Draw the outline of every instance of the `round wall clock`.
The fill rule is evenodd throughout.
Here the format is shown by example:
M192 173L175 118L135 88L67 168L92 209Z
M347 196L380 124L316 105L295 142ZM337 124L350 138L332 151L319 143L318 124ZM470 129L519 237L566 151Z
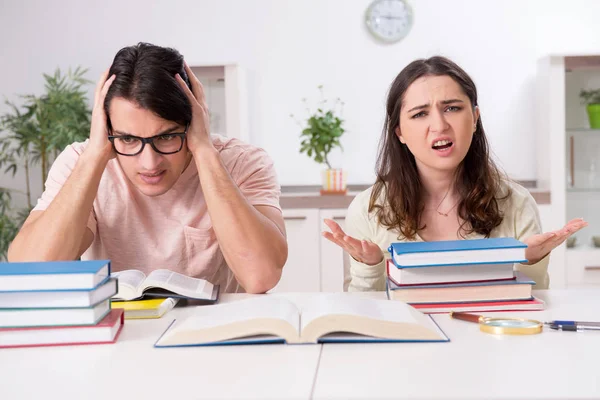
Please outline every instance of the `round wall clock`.
M409 32L412 26L413 20L412 10L408 3L404 0L374 0L367 9L365 15L365 21L369 32L379 40L389 43L394 43L404 38Z

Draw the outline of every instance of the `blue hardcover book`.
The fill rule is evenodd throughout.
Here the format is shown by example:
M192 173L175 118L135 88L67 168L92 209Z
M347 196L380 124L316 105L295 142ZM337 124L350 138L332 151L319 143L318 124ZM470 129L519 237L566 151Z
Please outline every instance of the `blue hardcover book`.
M92 307L110 298L117 293L117 278L110 278L103 283L92 289L47 290L31 291L0 291L0 309L5 308L81 308Z
M276 295L262 295L243 300L198 308L187 318L173 322L155 343L155 347L174 347L228 345L267 343L310 344L334 342L444 342L450 340L430 317L403 303L391 302L386 299L375 299L344 293L331 294L316 293L298 297L294 302L288 298Z
M389 250L395 265L399 268L408 268L473 264L497 264L522 263L527 261L525 257L526 244L513 238L490 238L486 239L462 240L425 242L397 242L390 245Z
M0 263L0 291L32 291L53 290L92 289L105 282L110 275L110 260L91 260L89 261L66 261L46 262Z

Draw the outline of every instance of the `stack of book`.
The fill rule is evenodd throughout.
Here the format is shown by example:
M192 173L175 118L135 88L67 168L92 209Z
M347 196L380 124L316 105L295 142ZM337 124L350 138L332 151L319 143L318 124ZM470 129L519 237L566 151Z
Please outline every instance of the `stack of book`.
M122 309L111 309L111 297L117 293L117 280L110 277L110 262L106 260L100 261L76 261L13 263L0 263L0 348L86 344L114 343L122 329L124 321Z
M393 243L389 249L391 257L387 262L387 291L389 299L406 302L424 313L469 312L497 311L540 310L544 309L544 302L532 296L532 286L536 283L523 274L514 271L514 264L525 262L525 244L513 238L493 238L486 239L428 242L405 242Z

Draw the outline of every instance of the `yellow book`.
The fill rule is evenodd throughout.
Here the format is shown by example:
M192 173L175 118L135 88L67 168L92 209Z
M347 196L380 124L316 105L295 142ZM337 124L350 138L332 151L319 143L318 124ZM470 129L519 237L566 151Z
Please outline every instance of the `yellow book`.
M178 300L177 298L159 298L154 299L131 301L112 301L112 308L120 308L124 309L124 313L125 319L140 319L161 318L165 313L169 311L177 304Z

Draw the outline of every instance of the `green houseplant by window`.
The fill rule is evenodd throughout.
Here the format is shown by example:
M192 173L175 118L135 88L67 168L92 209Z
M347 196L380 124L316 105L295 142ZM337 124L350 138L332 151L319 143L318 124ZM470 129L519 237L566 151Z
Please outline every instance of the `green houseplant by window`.
M343 150L340 140L345 131L343 125L344 121L341 117L344 103L338 98L332 105L328 105L323 92L323 85L318 86L321 96L316 112L312 112L306 104L306 99L302 99L309 115L305 121L301 122L297 121L303 129L300 136L301 140L300 149L300 153L305 153L316 162L320 164L324 164L327 168L322 173L322 194L342 194L346 192L346 172L340 168L333 168L330 162L329 157L331 151L338 147L342 152Z
M583 103L587 105L587 112L590 125L590 128L595 129L600 129L600 89L595 89L593 90L581 90L580 97Z
M21 191L0 187L0 260L6 259L6 253L9 245L32 208L33 202L30 182L34 167L38 167L42 180L42 192L51 163L66 146L74 142L86 140L89 135L91 111L88 105L86 85L92 83L83 77L88 70L78 68L63 75L59 68L51 75L44 74L45 91L41 96L29 95L20 96L23 101L20 107L11 101L6 101L10 111L0 116L0 170L14 177L19 167L24 169L26 191ZM16 193L25 197L25 207L13 208L11 200Z

